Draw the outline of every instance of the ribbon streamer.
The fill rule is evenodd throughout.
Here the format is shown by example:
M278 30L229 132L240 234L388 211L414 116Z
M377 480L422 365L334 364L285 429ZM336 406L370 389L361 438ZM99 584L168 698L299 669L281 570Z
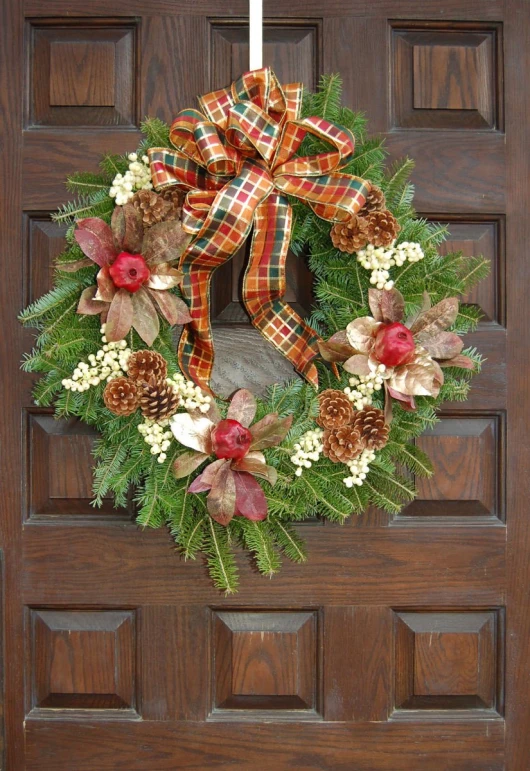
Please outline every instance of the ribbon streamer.
M152 148L148 151L154 187L159 190L176 184L187 191L183 212L183 228L195 237L181 258L180 267L184 274L182 291L190 306L191 321L184 329L179 346L179 363L184 374L208 392L214 357L209 314L210 285L213 272L239 249L254 227L249 260L243 283L243 302L253 324L293 365L312 385L318 387L318 374L313 360L318 354L319 336L282 299L286 289L285 262L290 240L292 216L288 195L305 201L319 217L331 221L346 220L361 208L370 189L370 183L341 171L354 154L354 136L349 130L319 117L300 118L302 84L281 85L268 67L246 73L229 87L198 97L202 112L191 109L182 111L171 126L170 139L176 149ZM325 142L330 149L317 155L301 157L296 154L306 134L312 134Z

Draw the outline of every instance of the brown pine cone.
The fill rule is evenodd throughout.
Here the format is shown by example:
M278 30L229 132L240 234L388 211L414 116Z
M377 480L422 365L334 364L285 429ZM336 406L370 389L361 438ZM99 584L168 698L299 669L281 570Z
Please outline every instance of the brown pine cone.
M162 190L158 195L170 205L163 219L167 221L174 220L180 220L184 198L184 193L175 186L171 186Z
M155 381L165 380L167 373L167 363L163 356L156 351L148 350L140 350L131 354L128 360L128 368L127 373L129 378L137 382L149 382L153 377Z
M335 463L341 462L346 463L358 457L362 451L363 447L358 429L351 425L346 425L333 430L328 430L324 431L323 440L323 454Z
M176 412L180 402L180 396L176 394L172 385L165 382L161 382L151 379L151 382L142 384L142 390L140 398L140 408L143 416L154 421L160 421L170 417Z
M372 184L371 189L366 198L365 203L358 213L358 216L365 217L374 211L381 211L385 209L386 205L384 193L380 188Z
M345 222L338 222L334 224L331 230L331 238L334 246L343 252L351 254L365 247L368 242L367 229L367 224L364 218L354 215Z
M368 241L376 247L387 247L394 241L401 229L393 214L386 209L382 211L375 211L368 215L365 219L367 226L366 233Z
M322 427L326 429L336 429L349 423L353 416L353 408L347 396L343 391L331 389L327 389L319 395L319 401L320 409L317 423Z
M124 377L117 377L109 381L104 389L103 396L104 402L107 408L116 415L127 416L133 414L139 406L139 390L135 383Z
M166 214L171 207L170 203L153 191L151 190L140 190L134 194L131 200L132 204L141 212L144 226L148 227L164 220Z
M384 412L377 408L368 407L360 411L354 413L352 425L358 430L363 447L370 450L380 450L387 444L390 429L389 425L385 423Z

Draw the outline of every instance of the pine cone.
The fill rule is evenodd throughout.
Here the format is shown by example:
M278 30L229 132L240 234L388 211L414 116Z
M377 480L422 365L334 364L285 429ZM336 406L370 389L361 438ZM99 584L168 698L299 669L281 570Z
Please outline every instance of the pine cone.
M365 219L367 226L366 232L368 241L376 247L387 247L393 242L401 229L393 214L386 209L382 211L375 211L368 215Z
M380 188L372 184L371 189L366 198L365 203L358 213L358 216L367 217L371 212L385 210L386 205L384 193Z
M163 219L167 221L174 220L181 220L182 205L184 200L184 193L175 186L171 186L164 189L159 193L159 196L170 205Z
M172 385L165 382L161 382L151 379L150 383L144 383L142 387L142 391L140 399L140 408L143 416L154 421L159 421L168 418L174 414L179 406L180 398L178 394L176 394Z
M167 373L167 363L163 356L156 351L148 350L141 350L131 354L128 360L128 369L127 373L129 378L137 382L150 382L152 378L156 381L160 381L165 380Z
M125 416L133 414L139 406L139 390L135 383L124 377L117 377L109 381L106 386L103 393L104 402L107 408L116 415Z
M346 463L356 458L362 451L363 447L358 429L351 425L346 425L333 430L325 430L323 437L323 454L335 463L339 462Z
M331 230L331 238L334 246L343 252L351 254L365 247L368 242L367 229L367 224L364 218L354 215L345 222L338 222L334 224Z
M380 409L368 407L360 411L355 412L352 425L358 430L363 447L370 450L380 450L386 445L390 429L389 425L385 423L384 412Z
M134 194L131 200L133 204L141 213L144 226L149 227L165 219L166 214L171 207L170 203L153 191L151 190L140 190Z
M320 412L316 422L325 429L336 429L349 423L353 416L353 409L351 403L346 395L343 391L331 389L327 389L319 395Z

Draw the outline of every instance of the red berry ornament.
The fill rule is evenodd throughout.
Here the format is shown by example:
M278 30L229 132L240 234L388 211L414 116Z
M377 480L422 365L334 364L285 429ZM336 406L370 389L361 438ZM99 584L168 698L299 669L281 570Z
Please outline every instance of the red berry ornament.
M381 363L389 367L395 367L411 362L414 357L415 349L415 343L410 330L401 323L396 322L394 323L382 325L379 329L376 335L373 353L376 359Z
M133 255L126 252L121 252L109 268L109 272L113 282L116 287L125 289L131 293L137 292L141 287L150 277L150 272L142 255L139 254Z
M219 422L213 430L211 435L213 451L218 459L241 459L248 453L252 439L252 435L248 428L245 427L237 421L232 419L226 419Z

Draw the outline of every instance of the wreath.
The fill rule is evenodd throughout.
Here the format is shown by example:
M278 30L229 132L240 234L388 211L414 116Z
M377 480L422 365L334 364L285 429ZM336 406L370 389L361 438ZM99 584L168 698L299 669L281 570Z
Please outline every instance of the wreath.
M413 440L437 422L437 411L444 400L466 400L472 375L480 369L481 357L474 349L463 350L462 336L479 322L479 309L456 300L488 273L488 263L480 257L437 253L446 229L416 216L412 207L411 162L408 158L385 171L385 150L381 138L367 138L365 117L341 105L341 79L336 75L323 77L316 93L303 93L300 84L282 86L268 68L247 73L229 87L198 98L201 110L184 110L170 127L157 118L142 123L144 138L136 153L104 156L99 173L79 172L68 178L67 189L78 195L53 216L56 222L67 224L67 249L56 259L54 288L21 313L22 323L38 328L35 349L23 361L23 369L42 374L33 392L37 406L54 406L56 417L77 416L100 433L95 445L94 506L111 493L117 507L126 505L132 489L141 527L167 526L185 559L204 553L214 585L225 592L235 592L239 577L233 549L238 544L252 553L259 571L268 576L279 571L282 553L298 563L306 559L304 544L292 524L314 515L340 523L374 505L394 514L415 497L414 477L432 474L431 461ZM300 377L271 387L263 399L242 388L228 401L217 398L209 386L214 353L209 320L209 286L214 270L232 256L251 233L252 242L243 284L243 301L254 327L292 362ZM314 277L315 309L306 321L282 300L285 288L285 257L288 249L307 258ZM174 327L184 324L177 351Z

